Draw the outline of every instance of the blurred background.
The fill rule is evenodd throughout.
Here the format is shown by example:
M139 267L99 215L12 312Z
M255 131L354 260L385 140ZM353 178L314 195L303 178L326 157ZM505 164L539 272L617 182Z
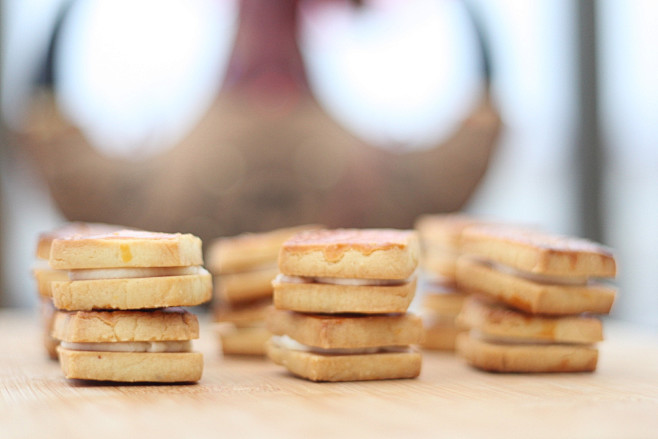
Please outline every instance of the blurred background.
M613 247L618 257L620 291L612 316L658 331L658 85L658 3L653 1L497 0L372 0L354 1L332 0L136 0L3 0L2 9L1 103L3 127L0 148L0 306L35 306L38 297L30 274L38 234L70 219L111 222L162 231L194 232L205 239L307 222L319 222L332 226L376 226L411 227L417 214L461 210L483 218L538 225L554 232L580 235Z

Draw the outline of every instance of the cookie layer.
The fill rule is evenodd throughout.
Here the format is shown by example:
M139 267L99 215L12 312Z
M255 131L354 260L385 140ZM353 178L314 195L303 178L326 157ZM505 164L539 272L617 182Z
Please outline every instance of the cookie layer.
M194 275L153 277L149 278L115 279L101 280L52 282L54 304L58 309L71 310L112 309L137 309L199 305L210 300L212 295L212 282L211 275L203 269L204 274Z
M115 231L117 232L94 235L82 235L61 239L56 239L52 242L49 263L53 269L80 269L103 268L132 267L174 267L199 265L203 264L201 245L201 240L197 237L190 234L171 234L126 230Z
M245 303L237 306L225 303L221 303L215 307L213 318L215 322L224 322L231 323L239 327L251 326L256 323L265 321L267 312L272 306L272 301L269 297L268 299Z
M58 347L61 367L67 379L125 382L195 382L201 378L203 369L203 358L201 353L196 352L174 353L138 353L78 351Z
M488 295L512 307L529 313L538 314L564 315L586 313L605 314L609 313L615 298L616 293L615 289L601 284L593 283L581 286L553 285L535 282L493 269L491 266L465 258L460 258L457 267L457 281L461 289L468 292L481 293Z
M500 372L535 373L560 372L590 372L596 369L598 358L598 349L587 345L551 344L513 344L491 343L472 337L467 333L458 334L456 348L458 353L471 365L483 370Z
M69 278L67 271L59 270L54 270L46 268L37 268L32 271L37 284L37 287L39 294L42 298L52 298L52 281L67 281Z
M216 277L216 285L215 287L218 299L227 302L235 304L247 301L251 301L272 296L273 292L272 281L278 275L278 271L275 267L270 269L238 273L224 275Z
M261 266L271 264L276 265L280 247L284 242L295 234L307 230L319 229L319 226L311 225L305 225L297 227L284 228L262 233L247 233L233 237L221 238L216 240L212 243L208 252L208 268L212 273L221 274L248 271Z
M374 279L408 279L417 267L419 256L419 244L415 232L389 229L339 229L337 230L322 230L303 232L296 235L283 244L279 256L279 269L284 275L299 276Z
M392 286L358 286L336 285L317 283L300 283L282 282L278 280L273 281L274 293L274 306L279 309L284 309L302 312L317 313L362 313L366 314L387 313L405 313L413 298L416 290L416 278L409 282Z
M424 334L421 321L418 316L411 314L367 316L350 316L306 314L283 310L273 310L269 314L267 320L267 328L275 335L285 335L302 344L326 349L341 348L362 348L384 346L402 346L420 343Z
M462 234L462 252L527 272L553 276L576 277L591 277L612 278L616 276L616 261L610 249L583 239L546 234L538 231L505 226L484 225L468 227Z
M471 297L466 302L458 318L459 325L475 329L487 336L515 339L527 339L542 340L560 343L578 343L589 344L598 342L603 340L602 322L595 317L583 316L549 317L545 316L533 316L510 309L500 304L496 304L476 297Z
M73 222L67 223L53 230L39 234L36 255L38 259L48 260L49 259L52 242L56 239L61 239L79 235L90 235L111 233L125 228L120 226L98 223Z
M284 366L293 374L312 381L328 381L333 382L413 378L419 376L421 369L421 354L415 351L401 352L393 352L357 355L329 355L288 349L279 346L271 340L266 344L268 357L278 364Z
M266 355L266 350L265 346L271 335L269 331L263 327L253 326L255 327L223 327L219 332L222 351L225 355Z
M422 301L422 308L425 310L430 311L434 314L442 316L456 316L460 312L465 300L469 296L460 292L452 292L450 293L433 293L425 294Z
M191 313L179 308L168 308L163 310L141 311L94 311L58 312L55 319L53 334L57 339L72 343L96 343L146 341L179 341L195 339L199 337L199 326L197 317Z
M456 336L465 330L456 326L454 322L443 320L435 320L435 321L427 323L426 322L424 339L422 345L423 349L446 351L453 351L455 348Z

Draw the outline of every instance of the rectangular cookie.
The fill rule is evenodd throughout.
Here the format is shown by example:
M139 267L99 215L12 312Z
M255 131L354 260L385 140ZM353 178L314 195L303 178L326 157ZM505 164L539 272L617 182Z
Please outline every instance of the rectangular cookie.
M463 252L481 259L497 263L524 272L550 276L589 278L614 278L616 274L616 261L610 249L595 243L583 239L549 234L534 230L498 225L480 225L467 228L462 235L462 248Z
M558 343L573 343L590 344L599 342L603 340L602 322L597 318L590 316L566 316L556 317L529 315L509 308L481 297L469 297L466 302L458 318L459 324L471 329L475 329L484 336L501 339L518 340L537 340Z
M263 326L253 326L249 327L245 326L238 327L229 324L220 326L219 333L221 348L224 355L245 355L262 356L266 354L266 344L272 334Z
M469 333L462 333L457 336L456 349L459 355L471 365L475 367L486 371L512 373L547 373L570 372L591 372L595 370L598 362L598 351L595 347L579 344L509 344L486 341L473 336Z
M419 255L419 244L416 232L390 229L338 229L336 230L319 230L302 232L292 237L282 245L279 256L279 269L282 274L289 276L367 279L403 280L410 278L417 267Z
M273 335L285 335L302 344L326 349L345 348L365 348L383 346L404 346L421 343L423 335L422 323L419 317L408 313L402 314L357 316L307 314L290 311L272 309L267 318L267 327Z
M203 358L201 354L191 350L191 340L198 337L199 331L198 322L195 316L181 309L169 309L146 311L58 312L56 318L52 335L61 341L58 350L62 370L68 379L129 382L183 382L200 380L203 368Z
M616 292L614 288L602 284L590 282L584 285L563 285L540 283L498 270L487 264L465 257L458 259L457 270L457 280L460 287L467 292L485 294L514 308L533 314L563 315L584 313L605 314L609 313L615 298Z
M366 314L399 313L406 312L415 294L416 288L416 278L406 282L389 285L345 285L321 283L306 279L287 276L278 276L273 282L274 294L273 299L275 308L303 312L326 313L361 313Z
M321 381L336 382L392 379L413 378L419 376L421 369L421 354L411 349L392 350L374 353L342 355L327 354L289 348L279 343L275 336L266 344L268 357L277 364L284 366L293 374L312 381Z

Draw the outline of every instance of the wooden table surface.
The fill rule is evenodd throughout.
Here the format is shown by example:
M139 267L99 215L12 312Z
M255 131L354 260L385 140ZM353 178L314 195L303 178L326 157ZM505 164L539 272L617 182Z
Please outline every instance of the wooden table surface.
M205 354L205 371L201 382L193 385L116 385L70 382L64 379L57 363L46 359L40 343L39 322L33 312L0 311L0 438L128 438L266 437L270 438L371 437L392 437L581 438L625 438L658 437L658 336L609 322L606 327L606 341L601 344L599 368L594 374L506 375L485 373L470 368L450 354L425 353L421 376L414 380L342 383L314 383L295 378L266 360L243 358L222 358L209 324L202 325L202 338L195 346Z

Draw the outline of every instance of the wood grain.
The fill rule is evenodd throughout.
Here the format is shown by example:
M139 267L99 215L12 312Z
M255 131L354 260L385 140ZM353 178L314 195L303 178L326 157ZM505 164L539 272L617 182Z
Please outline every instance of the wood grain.
M538 375L505 375L485 373L472 369L450 354L426 353L420 378L412 380L348 383L312 383L292 377L281 368L264 360L244 358L222 358L207 321L202 320L202 338L195 346L205 354L204 378L196 385L109 385L65 381L57 364L47 359L42 348L37 317L30 314L2 310L0 317L0 438L46 437L50 438L207 437L252 437L285 438L308 437L438 437L537 438L576 437L581 438L654 437L658 436L658 337L617 324L608 324L605 342L601 344L601 356L598 372L591 374Z

